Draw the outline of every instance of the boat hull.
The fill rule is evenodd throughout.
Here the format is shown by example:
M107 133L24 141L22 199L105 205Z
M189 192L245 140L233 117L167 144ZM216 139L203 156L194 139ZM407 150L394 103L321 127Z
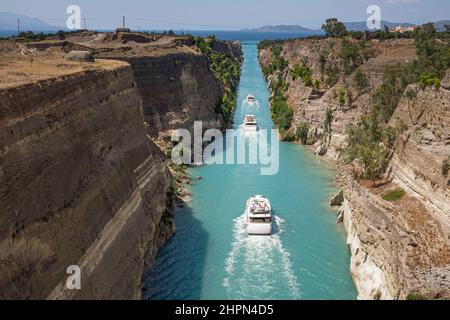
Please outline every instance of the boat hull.
M247 227L248 234L251 235L271 235L272 233L272 224L270 223L257 223L259 224L253 223L249 223Z
M243 129L246 132L257 132L259 130L257 126L244 126Z

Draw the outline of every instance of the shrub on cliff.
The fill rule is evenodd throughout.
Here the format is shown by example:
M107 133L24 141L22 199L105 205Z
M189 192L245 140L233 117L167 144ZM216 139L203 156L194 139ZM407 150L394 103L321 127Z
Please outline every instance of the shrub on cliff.
M450 161L447 159L448 160L444 160L441 167L441 173L444 179L444 186L446 185L446 181L449 173L450 171Z
M406 192L401 188L395 188L397 189L390 190L382 194L382 197L385 201L394 202L401 199L402 198L406 195Z
M303 82L305 86L312 86L313 83L312 78L312 73L311 69L307 66L306 65L298 66L300 65L295 65L290 71L290 75L292 76L294 81L298 78L302 79Z
M283 96L278 96L271 101L271 107L270 107L272 114L272 118L279 129L285 130L289 129L292 123L293 117L293 110L288 106L286 98L282 97Z
M357 69L354 75L354 80L356 84L356 86L360 92L364 90L368 87L369 83L369 80L367 76L361 69Z
M414 82L408 69L403 67L395 67L387 69L384 75L383 83L376 89L373 95L373 102L372 111L376 116L380 122L385 123L389 121L397 106L408 84L412 83Z
M416 293L412 293L414 294L409 294L407 295L406 300L429 300L424 296L423 295Z
M387 126L381 126L378 121L376 115L371 114L362 118L361 123L357 125L351 124L347 129L347 146L344 150L344 155L346 163L351 163L358 158L363 163L364 169L364 178L374 180L379 179L385 171L389 162L389 157L390 151L394 146L395 141L399 135L407 129L403 122L399 122L395 127Z
M326 74L325 82L329 87L333 87L338 81L340 76L340 71L338 66L326 66L325 69L325 76Z
M430 86L432 86L438 89L441 87L441 81L437 76L433 75L422 75L420 80L419 83L419 87L422 89L424 89Z
M382 132L378 126L371 122L369 117L364 117L360 125L351 125L347 128L348 142L346 149L344 151L345 159L347 163L352 163L355 159L359 159L362 163L364 168L364 178L369 179L374 181L379 178L384 172L388 163L388 152L381 144Z
M339 20L335 18L331 18L326 20L325 24L323 24L321 28L325 31L326 35L330 37L341 37L347 34L347 30L345 25L341 22L337 21Z
M194 39L196 47L208 57L210 62L210 68L213 73L216 80L221 83L224 91L223 95L219 104L216 106L217 112L223 115L225 122L230 123L232 119L232 115L236 104L236 100L237 96L235 91L240 77L240 65L237 60L222 53L214 52L213 48L216 41L215 35L206 38L196 37Z
M199 36L195 36L197 37L194 37L194 42L196 46L202 53L207 54L211 53L212 52L212 48L216 40L215 36L212 36L204 38Z
M302 123L297 129L297 136L300 141L303 145L306 145L308 143L309 127L307 123Z
M345 106L346 99L345 98L346 94L346 90L344 88L340 88L339 91L338 97L338 101L339 105L341 108Z

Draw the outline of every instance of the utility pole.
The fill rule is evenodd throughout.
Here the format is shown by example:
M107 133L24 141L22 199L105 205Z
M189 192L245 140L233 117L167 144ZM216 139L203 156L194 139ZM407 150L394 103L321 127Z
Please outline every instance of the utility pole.
M123 16L123 28L125 28L125 16Z
M83 19L84 23L84 30L87 30L87 19L85 18Z
M19 38L20 34L20 20L18 17L17 22L17 35Z

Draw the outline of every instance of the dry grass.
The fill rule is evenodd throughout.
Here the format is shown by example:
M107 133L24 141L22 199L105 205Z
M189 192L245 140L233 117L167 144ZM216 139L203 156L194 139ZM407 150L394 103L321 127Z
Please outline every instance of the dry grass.
M53 48L43 51L36 51L34 55L28 54L27 56L23 56L17 46L10 43L0 43L0 89L17 86L23 84L47 79L62 76L87 70L109 69L124 64L123 62L108 60L98 60L93 63L69 62L65 60L66 53L59 48Z

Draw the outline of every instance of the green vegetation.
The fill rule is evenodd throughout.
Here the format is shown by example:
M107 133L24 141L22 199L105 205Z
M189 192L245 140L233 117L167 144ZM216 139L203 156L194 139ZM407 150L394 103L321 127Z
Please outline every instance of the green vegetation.
M271 100L271 107L270 107L272 114L272 118L275 123L280 130L280 131L283 136L290 127L292 123L293 117L293 110L288 106L286 98L283 96L278 96Z
M339 56L343 61L344 67L344 72L348 75L352 73L357 67L374 55L374 51L370 44L363 40L358 41L350 40L347 37L342 40L341 48Z
M360 51L360 47L359 47L358 43L351 41L345 38L343 38L341 46L341 50L339 56L343 61L344 65L344 71L346 74L350 74L361 62L361 58L362 58Z
M340 88L342 89L339 89L338 97L338 101L339 105L341 108L345 106L346 100L345 98L346 94L346 90L344 88Z
M419 87L422 89L424 89L430 86L434 86L437 90L438 89L441 87L441 81L437 76L423 75L422 75L419 83Z
M319 57L320 69L321 75L324 75L325 71L326 64L327 58L325 54L321 53Z
M342 37L346 35L347 34L347 30L344 24L343 23L338 21L339 20L335 18L331 18L326 20L325 24L323 24L321 28L325 31L326 35L330 37Z
M339 81L340 73L339 67L337 65L335 66L326 66L325 69L325 73L326 77L325 82L329 87L332 87Z
M384 127L380 126L373 116L371 115L362 118L362 122L358 125L351 125L347 128L348 140L348 144L344 151L345 160L348 164L356 159L360 160L364 168L364 178L372 180L375 185L375 180L379 179L384 172L389 162L389 148L393 146L395 139L400 133L404 131L404 125L400 124L394 128L388 126Z
M382 195L382 197L385 201L394 202L401 199L402 198L406 195L406 192L401 188L397 188L386 192Z
M306 145L308 142L309 127L307 123L302 123L297 129L297 137L303 145Z
M450 162L447 158L447 160L444 160L441 167L441 173L444 179L444 187L447 183L447 180L446 182L450 169Z
M354 80L358 89L360 92L364 90L368 87L369 83L369 80L367 76L361 69L357 69L354 75Z
M263 68L263 72L265 76L266 77L267 77L277 71L283 72L288 66L288 62L281 55L282 47L277 45L272 47L271 48L271 52L272 56L271 58L271 62L268 66L264 67Z
M208 56L210 63L210 68L214 75L217 81L221 83L224 89L224 92L220 103L217 107L217 111L223 115L225 121L229 124L232 120L232 116L236 103L237 96L236 89L240 76L240 66L239 62L223 53L214 52L214 45L216 41L215 35L204 38L200 37L194 37L195 46L203 53Z
M194 37L194 41L195 45L202 53L207 54L211 54L213 50L213 46L216 41L216 39L214 35L204 38L199 36Z
M412 293L414 294L408 294L406 298L406 300L412 300L410 301L418 300L416 301L421 300L428 300L428 298L426 298L426 297L422 295L417 293Z
M271 90L273 93L270 103L270 109L272 114L272 118L277 127L279 128L284 140L288 140L290 141L295 140L295 135L290 135L286 132L291 126L293 118L293 110L288 105L287 100L283 94L288 90L288 85L280 72L272 79L270 86ZM271 64L267 67L262 69L266 77L277 71L284 72L288 66L287 62L281 55L282 50L281 46L276 45L271 48ZM295 68L294 73L290 73L294 77L302 77L304 72Z
M294 81L298 78L302 80L305 86L311 86L313 85L312 76L312 72L310 68L305 65L301 66L297 65L289 71L292 77L293 77Z

